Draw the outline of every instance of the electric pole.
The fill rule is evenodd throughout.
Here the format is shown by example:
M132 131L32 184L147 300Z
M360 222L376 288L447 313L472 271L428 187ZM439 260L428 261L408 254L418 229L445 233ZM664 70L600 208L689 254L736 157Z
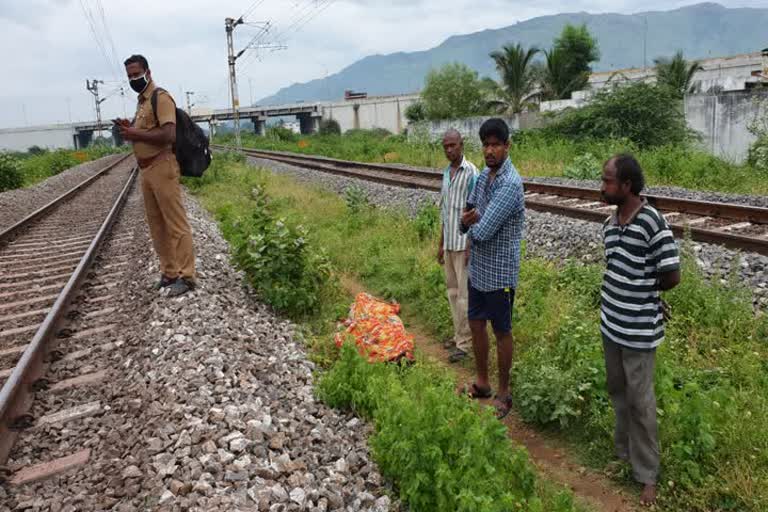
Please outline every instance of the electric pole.
M647 72L647 35L648 29L647 16L644 16L643 21L644 25L643 42L643 65L644 73Z
M107 98L99 98L99 84L105 84L102 80L93 79L92 81L86 80L86 89L94 95L97 119L97 137L101 137L101 129L102 125L101 110L100 105Z
M244 48L236 53L234 49L233 32L236 27L245 23L242 16L237 19L231 18L225 18L225 28L227 39L230 92L232 102L235 136L235 142L237 149L241 149L240 125L239 112L239 100L236 73L236 62L248 49L267 49L276 50L285 49L285 46L272 44L258 41L261 37L269 32L271 24L269 21L260 25L260 30Z
M243 23L243 18L241 17L236 20L232 18L225 18L225 26L227 41L230 90L231 96L234 121L235 137L235 143L238 150L241 148L239 114L239 104L238 91L236 79L236 66L235 68L236 59L234 51L233 34L235 27Z
M192 113L192 112L191 108L195 105L191 103L191 96L195 94L194 93L193 91L186 91L185 94L186 96L187 112L191 117Z

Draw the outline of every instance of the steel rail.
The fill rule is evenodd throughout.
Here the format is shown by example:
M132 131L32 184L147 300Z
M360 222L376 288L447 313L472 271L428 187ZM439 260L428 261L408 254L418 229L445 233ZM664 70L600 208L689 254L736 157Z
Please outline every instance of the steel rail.
M103 241L109 233L125 202L137 175L138 168L134 167L114 203L68 281L60 293L47 315L29 343L0 391L0 464L4 464L8 457L18 434L13 427L17 419L24 416L31 406L35 389L35 384L43 375L47 344L66 311L67 306L84 278ZM122 158L118 163L126 159Z
M436 170L417 168L401 165L357 162L318 156L276 151L242 149L245 154L330 173L402 187L440 191L442 174ZM747 222L768 228L768 208L763 208L722 202L700 201L653 194L643 194L648 202L663 212L671 212L715 219L725 219L736 222ZM753 252L768 255L768 236L753 236L695 226L684 223L670 222L670 227L678 238L689 234L692 240L720 245L733 249ZM604 222L609 215L604 206L598 209L582 208L526 196L526 207L538 211L556 214L593 222ZM569 198L598 202L602 202L599 189L532 182L524 179L525 193L546 196L552 199ZM225 146L215 145L215 149L232 149Z

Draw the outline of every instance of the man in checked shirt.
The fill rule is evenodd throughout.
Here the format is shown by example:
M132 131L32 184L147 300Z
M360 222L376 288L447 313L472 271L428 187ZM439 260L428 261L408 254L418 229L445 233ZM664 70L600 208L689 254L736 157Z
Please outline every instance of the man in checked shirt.
M488 373L489 342L486 322L491 322L497 343L498 373L498 388L494 405L500 420L510 412L512 406L509 383L514 347L511 329L511 317L515 291L519 274L521 245L524 223L524 193L522 180L509 158L509 128L502 119L489 119L480 128L479 135L482 143L486 167L479 176L470 196L462 217L462 230L468 233L471 247L469 268L468 311L477 376L468 393L472 398L489 398L492 394Z

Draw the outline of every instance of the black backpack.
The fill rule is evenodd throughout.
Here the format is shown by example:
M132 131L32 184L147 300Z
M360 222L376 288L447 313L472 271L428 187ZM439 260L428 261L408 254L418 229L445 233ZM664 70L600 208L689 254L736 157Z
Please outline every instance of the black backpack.
M185 111L176 107L176 140L174 146L174 152L183 176L194 177L201 177L205 170L209 167L212 157L209 147L209 141L202 129L195 123L191 119ZM156 88L151 97L151 104L156 120L157 118L157 94L165 89Z

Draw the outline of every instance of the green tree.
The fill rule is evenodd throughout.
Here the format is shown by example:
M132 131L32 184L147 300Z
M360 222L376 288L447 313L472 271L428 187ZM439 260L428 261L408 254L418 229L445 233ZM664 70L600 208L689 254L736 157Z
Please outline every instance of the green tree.
M522 112L529 104L532 98L537 94L536 87L536 78L533 67L533 59L540 49L534 47L525 49L520 43L516 45L505 45L499 50L491 52L490 57L494 60L501 82L489 81L484 81L484 86L488 87L491 98L488 105L498 113L511 114Z
M21 187L24 181L22 168L18 159L8 153L0 152L0 192L11 190Z
M433 120L462 118L480 115L486 112L480 81L477 73L462 63L449 63L437 70L431 70L426 77L425 86L421 94L428 119Z
M406 107L405 113L405 117L409 122L413 123L425 120L427 116L425 105L422 101L418 101Z
M589 104L584 107L567 111L545 130L553 134L573 139L625 139L642 148L672 144L683 143L690 138L691 134L687 127L681 101L671 89L641 82L636 82L603 89L598 92Z
M543 71L542 86L546 99L565 99L570 98L573 91L586 89L591 71L591 63L599 59L600 54L597 42L590 33L585 24L577 27L567 23L549 51L545 51L546 65Z
M682 98L688 93L692 93L696 92L696 87L693 83L693 78L696 72L703 69L698 61L694 61L690 62L685 59L681 50L678 50L672 58L661 57L654 60L656 71L657 83L670 88L676 93L678 97Z
M583 80L581 75L574 77L568 75L566 58L564 52L555 48L544 51L545 57L545 65L541 70L541 76L542 98L549 100L567 99Z
M334 119L325 119L320 122L319 131L319 135L341 135L341 129L339 123Z

